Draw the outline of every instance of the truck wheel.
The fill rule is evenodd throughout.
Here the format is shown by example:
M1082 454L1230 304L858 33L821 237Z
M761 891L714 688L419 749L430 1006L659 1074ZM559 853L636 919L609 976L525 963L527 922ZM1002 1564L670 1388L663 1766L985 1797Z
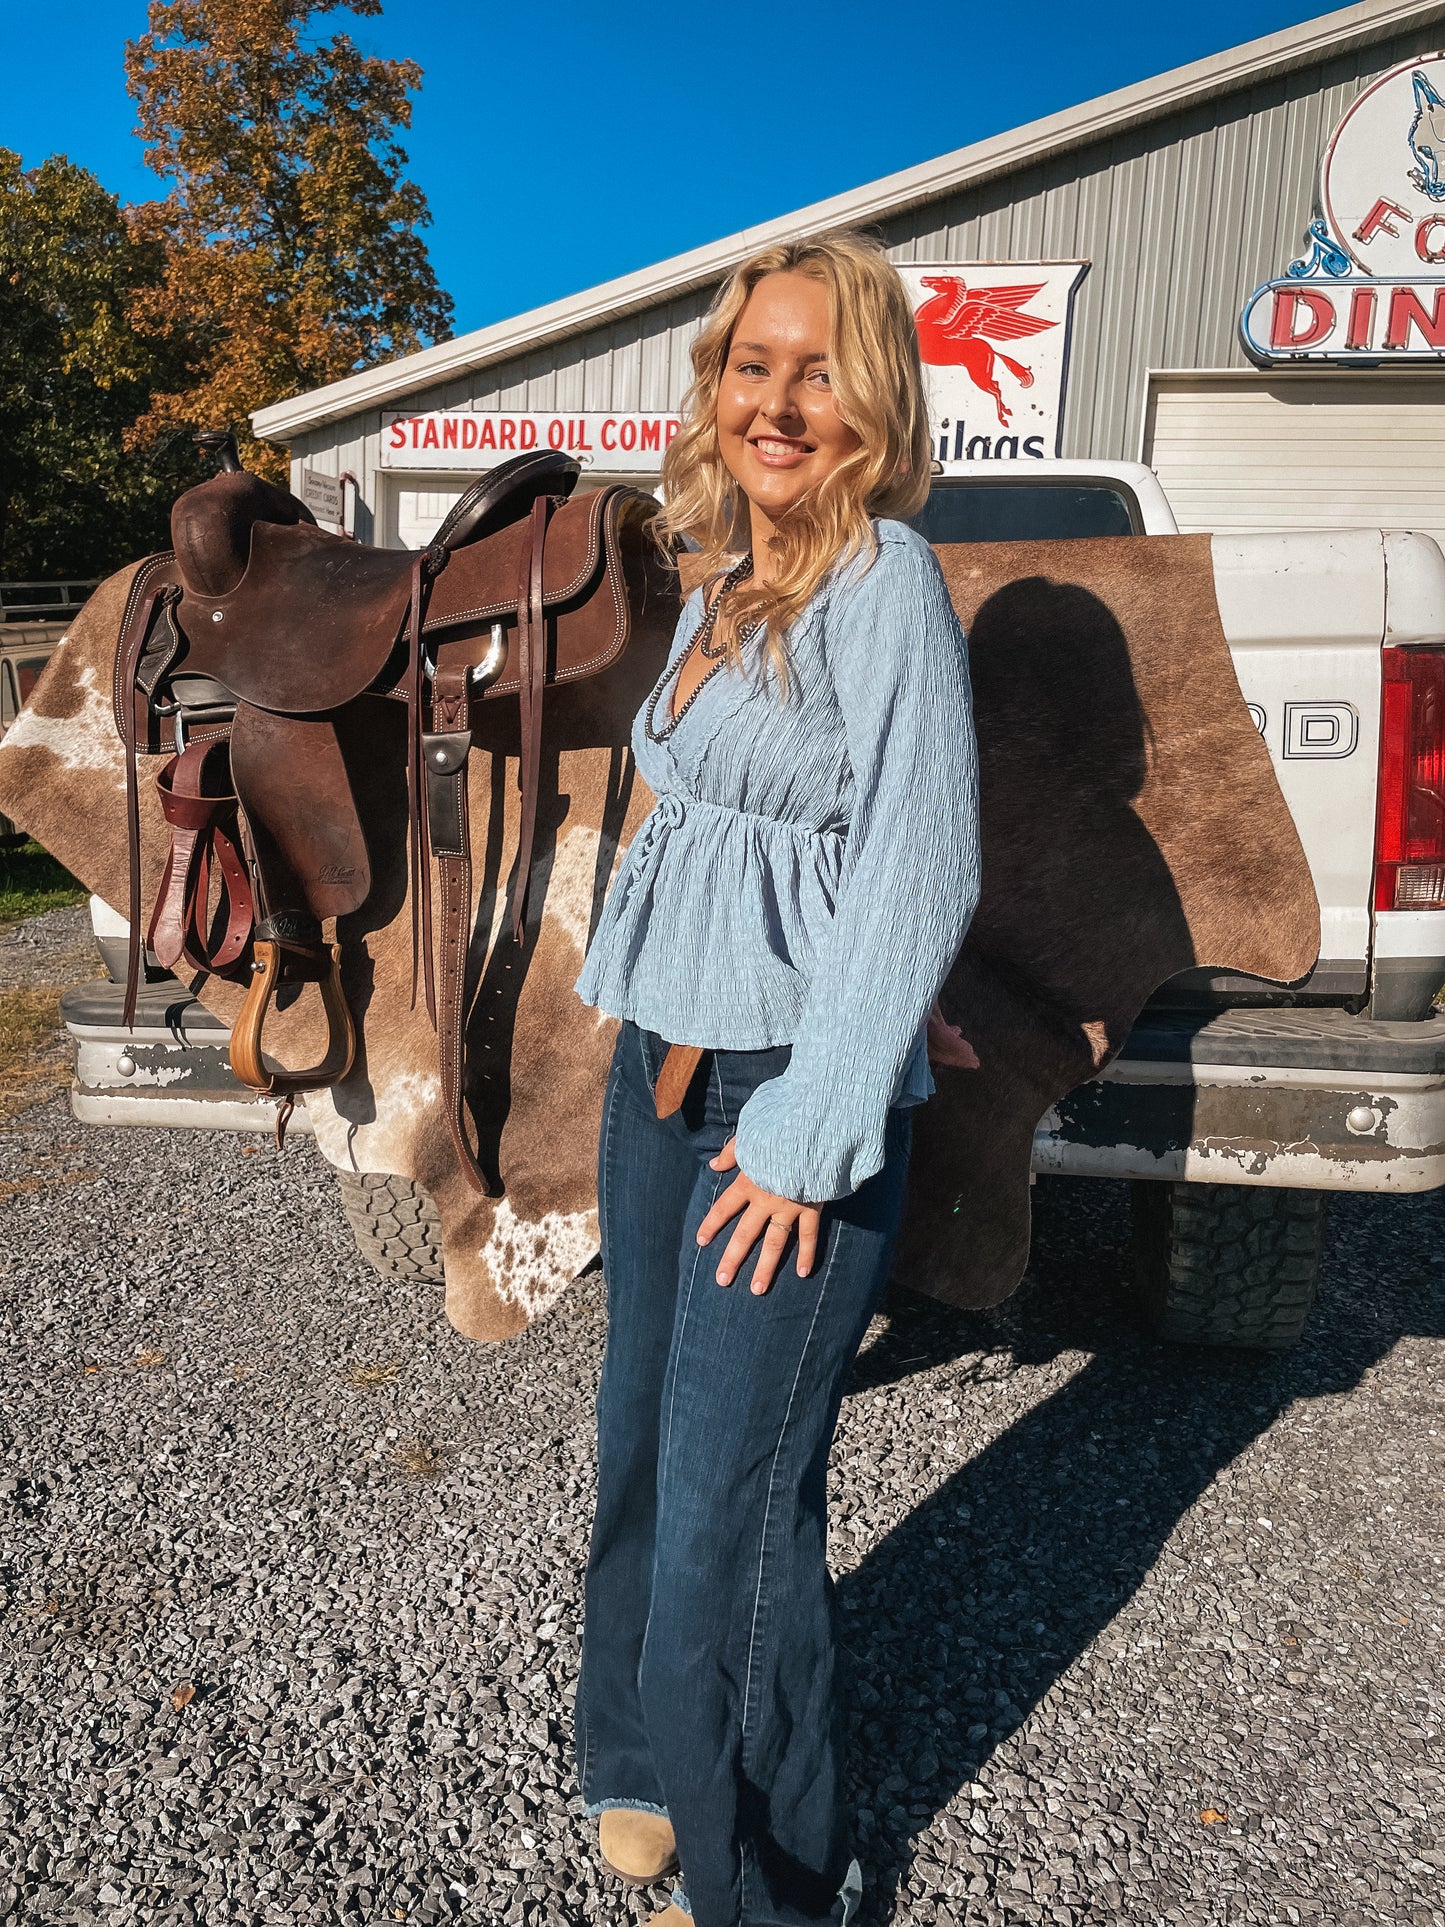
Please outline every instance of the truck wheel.
M423 1188L399 1176L336 1171L344 1210L360 1253L383 1278L417 1278L441 1284L444 1279L440 1221L433 1200Z
M1326 1216L1326 1193L1309 1190L1214 1184L1137 1181L1132 1184L1135 1273L1147 1321L1159 1337L1172 1342L1266 1350L1285 1350L1299 1341L1317 1288Z

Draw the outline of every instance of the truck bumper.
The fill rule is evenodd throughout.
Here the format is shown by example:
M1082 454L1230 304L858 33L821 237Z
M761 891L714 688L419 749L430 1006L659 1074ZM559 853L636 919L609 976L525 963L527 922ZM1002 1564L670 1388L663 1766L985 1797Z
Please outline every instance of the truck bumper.
M1047 1112L1034 1133L1033 1169L1043 1173L1380 1192L1420 1192L1445 1184L1445 1013L1419 1022L1374 1022L1343 1011L1317 1010L1232 1010L1216 1016L1176 1012L1146 1013L1114 1063ZM71 1107L80 1122L270 1133L277 1106L239 1086L228 1065L229 1031L174 982L143 985L134 1033L120 1028L121 986L95 982L66 993L61 1005L77 1056ZM310 1134L304 1106L298 1106L289 1130Z
M1211 1018L1202 1013L1148 1012L1105 1073L1049 1109L1036 1130L1032 1165L1036 1172L1350 1191L1419 1192L1445 1184L1445 1014L1414 1022L1382 1023L1331 1010L1233 1010Z
M82 1123L274 1133L278 1105L242 1087L230 1069L228 1028L173 981L141 986L133 1031L121 1027L122 987L105 981L82 985L63 994L60 1007L76 1054L71 1098L72 1113ZM287 1129L290 1135L312 1135L312 1127L303 1105L298 1105Z

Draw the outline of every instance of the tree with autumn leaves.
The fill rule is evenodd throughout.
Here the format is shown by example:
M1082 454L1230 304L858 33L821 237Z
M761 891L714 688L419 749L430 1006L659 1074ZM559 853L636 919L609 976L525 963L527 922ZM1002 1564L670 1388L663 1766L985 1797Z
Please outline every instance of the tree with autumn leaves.
M131 210L133 231L162 250L164 273L131 311L152 339L187 342L188 376L176 389L159 393L134 432L142 438L176 426L238 425L255 408L447 336L452 302L437 286L420 231L430 221L424 194L400 175L406 159L396 135L411 122L410 94L422 81L416 63L365 56L344 32L313 46L305 32L314 18L341 10L364 17L381 14L381 0L151 0L148 32L127 48L126 69L151 167L173 185L166 199ZM279 450L250 443L247 461L279 477L286 471Z
M248 464L282 478L285 455L248 437L247 416L256 408L448 336L452 303L437 286L421 232L430 219L423 193L402 175L407 157L399 143L422 72L414 62L365 55L343 31L318 39L313 24L330 13L377 17L382 0L150 0L147 32L126 48L126 73L149 163L170 187L164 199L122 209L90 175L58 156L25 174L16 155L0 153L0 577L96 573L163 544L168 499L198 473L189 437L198 428L236 426Z

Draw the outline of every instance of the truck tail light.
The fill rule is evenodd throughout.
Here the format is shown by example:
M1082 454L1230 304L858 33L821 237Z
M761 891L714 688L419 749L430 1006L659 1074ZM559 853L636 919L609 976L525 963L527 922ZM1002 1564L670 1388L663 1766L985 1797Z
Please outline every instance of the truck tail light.
M1374 906L1377 911L1445 909L1445 649L1387 647L1382 651L1383 673L1378 805L1374 873Z

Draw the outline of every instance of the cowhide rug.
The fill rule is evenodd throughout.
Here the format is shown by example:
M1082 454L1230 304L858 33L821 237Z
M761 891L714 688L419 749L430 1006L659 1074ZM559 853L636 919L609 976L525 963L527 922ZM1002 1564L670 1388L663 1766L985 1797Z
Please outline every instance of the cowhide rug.
M1318 947L1318 910L1305 858L1267 756L1238 691L1214 600L1207 537L963 546L939 551L970 642L982 767L983 899L942 1001L982 1059L978 1072L939 1071L939 1093L918 1117L909 1209L897 1269L902 1280L957 1304L992 1304L1015 1287L1028 1257L1030 1137L1043 1111L1117 1053L1148 993L1175 972L1202 963L1293 981L1310 968ZM571 987L618 857L651 803L625 749L632 716L660 669L671 630L671 605L644 612L619 671L550 696L535 891L546 890L538 934L520 951L505 930L504 897L517 839L516 714L510 703L485 704L470 794L478 900L472 964L481 974L468 1051L484 1156L506 1179L500 1200L480 1199L458 1171L440 1105L435 1039L413 987L404 847L404 750L397 704L359 704L353 745L377 882L367 910L343 921L344 979L362 1039L357 1065L341 1086L307 1101L321 1151L338 1168L404 1175L430 1190L442 1219L448 1317L461 1333L493 1340L513 1334L552 1304L596 1252L595 1142L613 1027L577 1002ZM111 707L111 667L131 569L96 590L0 748L0 804L101 898L123 911L127 900L123 761ZM310 997L268 1025L267 1044L284 1062L310 1061L322 1040ZM142 758L144 902L153 901L165 844L151 779L159 758ZM197 986L204 1003L228 1020L241 993L213 979Z

